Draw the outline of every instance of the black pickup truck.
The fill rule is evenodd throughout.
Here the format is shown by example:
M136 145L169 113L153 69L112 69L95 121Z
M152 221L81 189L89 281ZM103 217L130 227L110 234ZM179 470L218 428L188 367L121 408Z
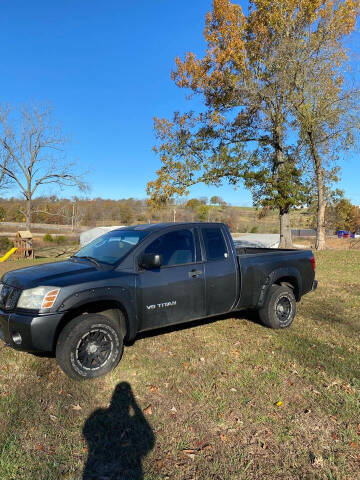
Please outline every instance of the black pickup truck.
M316 288L314 256L310 250L295 250L235 247L228 228L222 223L171 223L141 225L114 230L94 240L68 260L24 268L6 273L0 282L0 336L11 348L32 352L56 352L57 361L65 373L75 379L94 378L105 374L117 365L122 356L124 342L131 343L139 332L166 326L248 309L258 309L260 319L267 327L280 328L289 327L295 316L297 302L305 294Z

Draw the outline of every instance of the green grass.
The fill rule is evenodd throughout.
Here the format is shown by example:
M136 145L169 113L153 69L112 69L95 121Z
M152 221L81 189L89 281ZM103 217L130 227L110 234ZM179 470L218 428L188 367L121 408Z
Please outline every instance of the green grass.
M158 480L209 479L296 479L353 480L358 477L360 468L360 251L326 251L316 254L319 289L301 300L293 327L283 331L273 331L262 326L245 314L232 318L203 322L189 328L168 330L164 334L143 336L126 349L120 366L108 376L93 382L76 383L64 377L53 358L39 358L0 346L0 480L30 480L110 478ZM31 262L10 262L0 265L0 271L26 265ZM125 471L127 464L137 473L132 476Z

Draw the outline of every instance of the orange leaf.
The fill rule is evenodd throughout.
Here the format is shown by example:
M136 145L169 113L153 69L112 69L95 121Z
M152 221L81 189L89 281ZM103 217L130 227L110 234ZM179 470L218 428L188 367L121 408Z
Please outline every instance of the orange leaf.
M164 462L160 460L157 460L156 463L157 467L159 470L162 469L162 468L164 464Z
M188 454L196 454L197 452L197 450L195 449L183 449L183 453Z
M152 413L152 406L151 404L143 410L143 413L146 415L151 415Z
M148 389L152 392L156 392L160 389L156 386L152 385L148 385Z

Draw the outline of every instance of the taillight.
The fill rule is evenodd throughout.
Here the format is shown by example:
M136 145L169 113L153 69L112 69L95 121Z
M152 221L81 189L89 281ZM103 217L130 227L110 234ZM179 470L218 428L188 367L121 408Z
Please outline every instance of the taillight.
M310 259L310 261L312 265L313 270L315 273L316 267L315 257L313 255Z

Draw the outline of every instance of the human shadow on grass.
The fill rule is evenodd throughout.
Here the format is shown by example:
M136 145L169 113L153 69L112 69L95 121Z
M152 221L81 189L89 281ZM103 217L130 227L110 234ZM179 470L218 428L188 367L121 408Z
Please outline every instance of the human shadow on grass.
M145 418L135 399L130 386L127 382L120 382L114 391L109 408L95 410L86 421L83 428L83 434L88 444L88 456L83 473L83 480L140 480L144 478L142 466L142 459L153 449L155 442L155 436L149 424Z

